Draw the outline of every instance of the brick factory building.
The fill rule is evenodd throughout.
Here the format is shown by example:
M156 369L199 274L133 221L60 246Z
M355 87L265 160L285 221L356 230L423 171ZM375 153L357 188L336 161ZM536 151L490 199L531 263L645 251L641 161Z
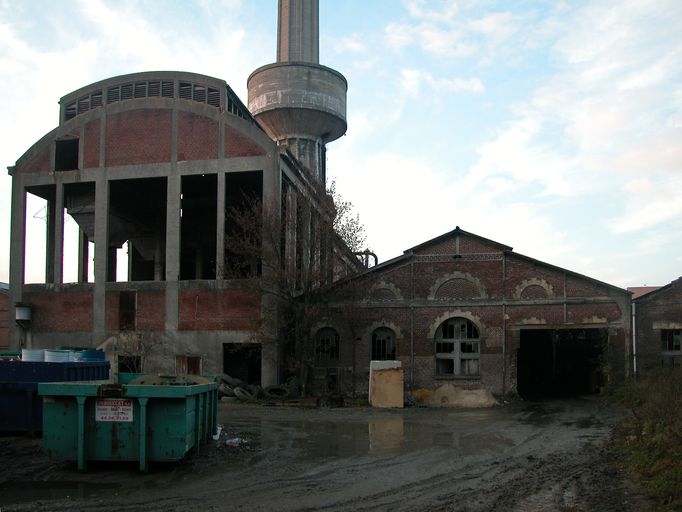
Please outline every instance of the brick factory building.
M405 251L402 256L380 264L358 278L363 295L359 300L343 300L343 285L337 294L342 298L330 305L327 324L319 324L318 337L338 344L339 348L327 365L351 368L356 377L356 387L366 386L370 359L396 359L402 361L408 388L432 388L448 381L469 388L483 387L497 394L518 392L526 396L542 394L581 394L596 392L609 376L622 377L630 372L630 292L514 252L512 248L457 228L450 232ZM351 279L346 287L356 286Z
M623 375L631 372L630 295L624 290L513 252L510 247L458 229L406 251L403 255L366 270L332 231L333 204L326 192L325 145L346 133L346 82L342 74L318 64L318 2L314 0L280 0L277 63L259 68L248 79L248 108L222 79L182 72L148 72L109 78L68 94L60 100L59 126L34 144L10 169L13 184L9 316L13 318L16 304L30 305L33 318L22 328L10 321L10 347L50 348L65 345L104 348L115 369L143 369L151 372L228 373L265 385L281 382L291 370L300 342L290 331L292 303L303 307L306 317L304 338L310 338L310 378L318 391L337 388L366 392L369 359L399 359L405 367L407 388L433 387L445 381L466 387L483 387L495 393L594 392L608 374ZM26 194L46 200L47 228L45 283L25 284ZM76 279L65 283L65 218L78 225ZM258 209L250 243L259 249L251 258L237 248L245 242L240 212ZM316 296L317 306L304 298Z
M682 277L664 286L655 288L635 298L633 302L633 344L636 354L636 372L642 372L659 367L678 367L682 365Z

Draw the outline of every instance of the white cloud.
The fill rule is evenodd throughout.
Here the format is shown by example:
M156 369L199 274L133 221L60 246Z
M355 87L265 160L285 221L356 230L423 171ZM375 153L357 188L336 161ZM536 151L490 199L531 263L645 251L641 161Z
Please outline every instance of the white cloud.
M359 53L367 53L367 47L360 34L352 34L345 37L338 41L335 46L335 50L340 53L344 52Z
M425 70L409 69L402 69L400 80L401 88L405 94L415 97L420 95L421 87L422 84L427 85L430 91L429 94L438 93L481 93L486 89L480 79L476 77L467 79L459 78L436 78L429 72Z
M626 182L622 188L624 197L629 199L627 210L624 214L609 221L610 228L616 233L628 233L635 232L658 225L677 218L682 219L682 179L672 179L657 183L647 178L640 178Z

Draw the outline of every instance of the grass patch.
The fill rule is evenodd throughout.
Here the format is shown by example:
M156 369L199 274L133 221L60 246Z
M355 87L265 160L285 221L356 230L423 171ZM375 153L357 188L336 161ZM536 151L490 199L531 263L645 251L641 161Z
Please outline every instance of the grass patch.
M637 476L645 491L651 497L659 511L682 511L682 371L678 368L658 370L638 380L625 383L614 391L614 397L630 409L633 416L622 425L618 438L619 447L624 455L629 470Z

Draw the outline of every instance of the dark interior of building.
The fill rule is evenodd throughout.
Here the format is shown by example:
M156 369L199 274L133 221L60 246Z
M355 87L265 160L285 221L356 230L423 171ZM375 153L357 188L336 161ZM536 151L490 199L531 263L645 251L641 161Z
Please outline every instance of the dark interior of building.
M607 334L605 329L530 329L521 331L517 363L517 378L518 392L523 399L539 400L557 397L579 396L599 392L602 382L602 361L606 346Z
M258 343L225 343L223 346L223 372L234 378L237 378L249 384L261 384L261 345Z

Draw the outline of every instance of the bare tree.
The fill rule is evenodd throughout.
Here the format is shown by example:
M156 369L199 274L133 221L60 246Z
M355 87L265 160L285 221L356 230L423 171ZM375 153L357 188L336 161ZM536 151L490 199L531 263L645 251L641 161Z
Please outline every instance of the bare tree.
M354 211L354 207L352 203L343 199L336 188L336 181L333 179L328 188L327 192L333 199L335 210L335 214L333 222L333 229L341 238L352 252L358 252L366 248L366 236L363 223L362 225L359 215Z
M360 271L362 267L346 244L346 239L334 226L343 226L345 235L357 244L364 243L365 237L357 216L337 223L333 214L339 215L339 206L332 210L329 198L323 191L319 205L330 208L325 221L324 213L316 213L318 222L311 224L308 247L296 243L295 261L291 261L292 255L285 252L286 237L296 236L294 227L287 225L281 212L254 196L244 196L239 205L228 208L226 215L225 257L224 268L225 277L245 279L262 294L264 307L263 324L254 337L263 345L278 344L285 375L296 379L304 389L311 378L316 358L313 330L320 319L345 317L352 318L352 314L340 315L338 308L330 308L330 291L334 286L332 259L342 254L352 271ZM347 216L353 205L338 199L343 215Z

